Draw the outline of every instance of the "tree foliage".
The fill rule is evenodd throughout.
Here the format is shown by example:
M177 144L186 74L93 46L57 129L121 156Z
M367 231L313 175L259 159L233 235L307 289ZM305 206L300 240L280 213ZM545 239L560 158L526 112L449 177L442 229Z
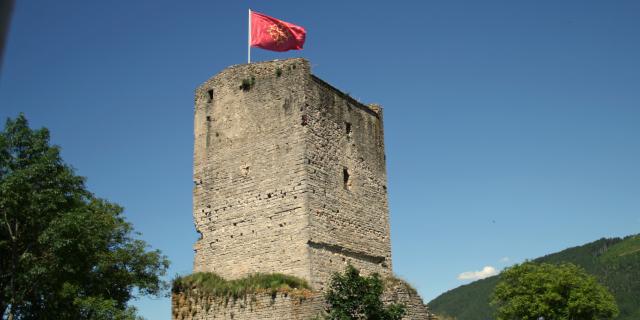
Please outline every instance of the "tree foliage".
M533 262L559 264L569 262L580 266L588 273L595 276L599 282L608 288L614 296L620 312L616 320L635 320L640 319L640 268L640 235L632 235L622 238L603 238L583 245L570 248L535 259ZM480 320L493 319L495 314L495 306L490 306L491 296L499 280L499 276L494 276L465 285L446 292L429 302L429 308L438 314L448 314L460 320Z
M545 319L550 320L588 320L611 319L618 315L618 310L615 300L606 288L598 283L595 277L588 274L581 268L573 264L568 263L557 265L541 263L526 262L506 269L502 272L500 281L494 291L492 303L497 306L497 319L502 320L510 320L514 319L529 320Z
M373 320L392 320L401 319L405 312L404 306L400 304L393 304L385 306L381 300L381 296L385 286L377 273L367 277L360 276L359 271L354 267L349 265L343 274L337 273L333 275L326 293L325 298L328 305L327 310L327 319L336 320L366 319Z
M0 137L0 317L11 319L135 319L135 310L126 303L135 296L134 292L145 295L160 295L168 285L161 279L170 263L158 250L149 251L146 242L134 238L135 233L130 223L125 220L120 206L95 197L86 189L83 177L78 176L61 158L59 147L50 145L48 129L31 130L23 114L14 120L8 119Z

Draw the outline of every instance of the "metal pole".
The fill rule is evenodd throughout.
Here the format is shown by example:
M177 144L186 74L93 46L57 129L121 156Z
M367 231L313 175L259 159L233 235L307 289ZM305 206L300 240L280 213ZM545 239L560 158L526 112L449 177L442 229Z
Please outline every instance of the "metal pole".
M250 63L251 43L251 9L249 9L248 12L249 16L248 14L248 63Z

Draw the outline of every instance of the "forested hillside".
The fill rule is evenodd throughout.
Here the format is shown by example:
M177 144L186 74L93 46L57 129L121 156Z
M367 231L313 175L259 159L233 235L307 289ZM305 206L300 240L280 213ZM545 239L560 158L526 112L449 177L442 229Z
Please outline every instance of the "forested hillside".
M633 235L623 238L616 238L602 239L580 246L571 248L535 259L534 261L551 263L570 262L580 266L593 275L613 293L620 309L620 314L616 320L640 320L640 235ZM446 292L427 304L434 313L453 317L458 320L482 320L493 319L493 309L489 304L491 294L499 279L499 275L471 283Z

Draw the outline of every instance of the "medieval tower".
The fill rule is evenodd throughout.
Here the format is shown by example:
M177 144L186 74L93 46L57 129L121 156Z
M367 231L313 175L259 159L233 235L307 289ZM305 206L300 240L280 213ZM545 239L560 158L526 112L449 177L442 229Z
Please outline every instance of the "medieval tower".
M200 236L194 246L194 272L213 272L227 279L239 278L255 273L285 273L307 280L313 289L321 292L333 272L342 272L349 263L366 274L375 272L385 276L392 275L390 235L382 110L379 106L362 104L311 74L309 62L302 58L232 66L224 70L197 88L195 98L194 190L193 195L195 227Z

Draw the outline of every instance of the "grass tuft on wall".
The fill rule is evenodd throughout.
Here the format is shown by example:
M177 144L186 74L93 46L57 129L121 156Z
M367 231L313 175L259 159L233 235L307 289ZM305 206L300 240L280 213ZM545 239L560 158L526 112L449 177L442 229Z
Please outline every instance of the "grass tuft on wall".
M287 293L297 289L300 290L310 290L308 283L304 280L293 276L276 273L268 274L256 273L243 278L231 280L227 280L214 273L200 272L185 276L179 276L174 279L172 283L172 293L187 293L196 291L200 295L217 297L232 298L236 299L250 294L259 293L268 293L274 295L280 292Z

